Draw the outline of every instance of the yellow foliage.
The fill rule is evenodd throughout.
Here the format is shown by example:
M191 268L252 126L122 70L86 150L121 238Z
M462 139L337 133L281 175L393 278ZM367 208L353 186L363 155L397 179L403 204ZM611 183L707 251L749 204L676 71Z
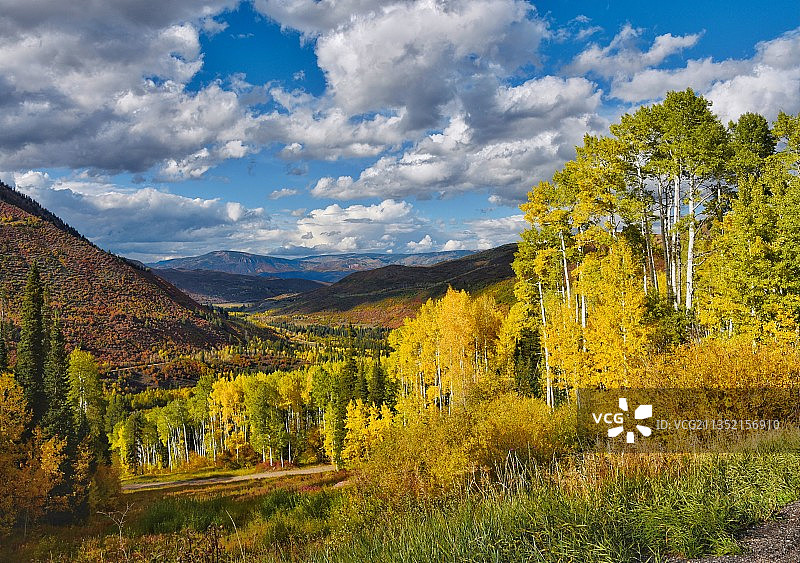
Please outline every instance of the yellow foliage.
M374 405L365 404L362 399L349 402L345 424L347 432L344 442L342 457L348 467L353 467L370 458L373 451L378 444L383 441L392 426L393 418L391 410L384 404L380 410Z
M481 406L468 448L473 464L492 470L509 456L525 461L534 460L540 462L546 462L568 452L570 447L574 445L575 437L576 412L574 406L564 405L552 411L541 399L521 397L513 394L505 394Z
M35 522L44 512L49 500L49 494L62 478L59 468L64 458L65 442L57 439L44 440L38 428L29 439L24 439L24 430L29 417L21 389L10 374L0 375L0 535L6 534L19 519L25 519L29 522Z
M721 388L757 388L800 385L800 350L795 346L756 342L746 335L739 335L729 338L707 338L697 343L679 347L671 354L652 358L640 372L638 385L642 387L656 387L693 388L698 387Z
M644 322L645 302L641 273L629 247L624 241L618 240L610 247L607 256L588 255L577 269L576 299L570 304L560 294L551 293L545 297L546 323L543 333L551 367L561 383L570 387L590 387L602 384L608 387L626 386L631 384L634 372L642 365L646 353L649 331ZM585 328L579 311L578 296L585 300L586 308Z
M419 407L426 408L434 405L442 409L457 402L463 403L474 388L495 389L503 385L496 380L497 354L497 343L503 316L492 298L486 295L473 299L464 291L456 291L450 288L444 297L437 301L430 300L423 305L415 319L406 319L401 327L391 333L390 342L394 350L389 360L390 373L401 382L401 409L409 415Z

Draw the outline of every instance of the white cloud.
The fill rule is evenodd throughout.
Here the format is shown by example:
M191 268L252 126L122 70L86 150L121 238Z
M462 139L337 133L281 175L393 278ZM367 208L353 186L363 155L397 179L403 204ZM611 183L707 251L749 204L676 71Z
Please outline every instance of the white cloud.
M321 35L317 40L316 50L319 66L326 74L330 90L338 106L351 115L388 108L405 110L406 127L412 131L438 125L442 107L454 98L457 91L476 78L488 74L509 75L520 65L536 61L539 42L547 33L545 23L530 17L533 12L531 5L517 0L490 0L456 1L445 4L429 1L386 4L381 11L362 12L347 23Z
M222 27L212 16L238 3L234 0L200 2L177 0L166 3L147 0L134 3L59 2L51 1L6 5L0 15L0 127L5 132L0 138L0 166L11 170L43 166L141 172L156 164L165 163L164 176L176 179L196 177L224 158L240 158L249 152L243 133L253 125L252 117L235 93L215 83L193 93L184 88L203 66L199 30L217 31Z
M643 51L638 47L643 29L633 28L630 24L626 24L607 46L603 47L593 44L576 56L572 63L567 67L566 71L576 75L581 75L592 72L604 77L608 78L620 75L629 75L642 69L660 64L670 56L695 45L701 37L701 33L682 36L674 36L669 33L657 36L653 43L647 51Z
M463 241L453 240L455 239L451 239L446 242L442 248L442 250L446 251L463 250L467 248Z
M756 45L753 57L746 59L729 59L718 61L708 58L688 60L683 68L652 68L657 62L650 63L651 68L642 68L626 75L617 75L612 83L611 96L627 102L638 103L661 99L668 90L683 90L689 86L713 102L713 109L724 121L737 119L743 112L752 111L761 113L769 119L774 119L780 109L789 113L800 113L800 28L772 40L762 42ZM654 45L651 49L669 50L670 45Z
M683 90L688 87L692 87L697 91L702 92L707 91L715 82L731 79L747 71L748 65L742 61L729 60L716 63L710 58L688 61L685 67L674 69L648 69L635 73L629 78L620 78L613 83L611 95L616 98L629 102L647 101L661 99L668 90Z
M212 17L205 17L201 22L201 26L203 30L207 35L212 36L217 34L223 31L228 28L228 24L225 22L221 22L216 20Z
M412 253L429 252L433 250L434 246L434 242L430 235L426 234L420 241L416 242L412 240L407 243L406 246Z
M249 131L253 140L263 145L278 143L285 145L279 154L286 160L307 159L335 160L342 158L360 158L377 156L389 146L402 143L406 138L406 133L401 126L403 115L392 112L382 113L366 118L355 119L333 103L329 97L315 98L301 92L289 92L277 87L269 90L269 97L283 109L257 116L255 125Z
M297 190L288 188L283 188L279 190L274 190L270 193L269 198L275 200L286 197L289 197L297 194L298 192Z
M500 218L484 219L467 221L468 231L467 232L474 242L474 247L481 249L486 249L494 247L519 240L519 234L530 225L524 219L524 215L518 214Z
M355 205L344 207L334 204L321 209L315 209L297 221L297 229L302 246L313 249L317 252L340 252L358 250L386 251L397 246L404 246L409 242L420 236L419 231L427 228L428 222L417 214L410 203L388 199L374 205Z
M584 133L603 130L606 124L595 115L600 102L600 93L594 84L582 78L563 79L549 76L539 79L533 79L515 87L500 87L492 90L492 96L465 100L465 106L471 110L453 116L442 132L429 135L401 154L382 157L355 178L348 176L320 178L311 193L319 197L346 199L364 197L445 197L465 192L491 189L506 201L520 203L533 182L550 177L555 169L574 154L574 146L580 143Z

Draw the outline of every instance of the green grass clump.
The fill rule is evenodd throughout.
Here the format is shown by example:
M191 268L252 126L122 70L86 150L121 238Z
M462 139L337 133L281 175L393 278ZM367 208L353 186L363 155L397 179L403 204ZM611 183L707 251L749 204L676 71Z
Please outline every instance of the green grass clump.
M591 562L661 561L670 555L694 556L732 554L740 550L733 536L745 526L769 517L778 507L800 498L800 455L796 452L752 452L735 454L698 456L680 473L649 474L623 470L597 486L588 475L575 474L568 477L539 472L520 487L490 486L456 501L381 518L373 527L352 531L347 538L336 537L311 557L314 561L410 561L433 560L482 561L560 561L571 560Z

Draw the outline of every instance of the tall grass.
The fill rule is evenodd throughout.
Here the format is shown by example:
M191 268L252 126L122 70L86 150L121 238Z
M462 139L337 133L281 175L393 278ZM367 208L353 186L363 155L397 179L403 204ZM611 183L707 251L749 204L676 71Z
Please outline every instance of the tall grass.
M428 560L469 561L583 561L592 562L661 561L669 555L698 556L705 554L732 554L739 549L734 537L741 528L770 516L776 508L800 497L800 454L796 451L772 451L768 448L741 453L697 456L676 464L674 470L649 471L640 467L653 461L625 460L604 475L597 475L598 464L585 464L566 470L513 469L513 475L503 475L499 483L480 486L480 494L463 494L459 500L386 516L377 513L378 522L367 529L353 531L348 538L336 538L312 556L312 561L389 561L408 562Z

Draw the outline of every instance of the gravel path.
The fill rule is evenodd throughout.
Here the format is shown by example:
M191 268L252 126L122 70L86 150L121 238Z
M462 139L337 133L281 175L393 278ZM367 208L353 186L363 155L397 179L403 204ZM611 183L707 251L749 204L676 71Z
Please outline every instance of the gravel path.
M244 475L201 478L184 480L141 483L124 485L121 489L128 491L156 488L177 487L191 485L204 485L211 484L228 483L260 479L280 478L286 476L314 474L328 472L337 470L334 465L322 465L303 468L290 469L282 471L278 470Z
M687 560L693 563L800 563L800 502L795 502L783 508L773 519L746 530L738 538L745 551L744 555L707 557L700 559ZM683 559L673 559L669 563L688 563Z

